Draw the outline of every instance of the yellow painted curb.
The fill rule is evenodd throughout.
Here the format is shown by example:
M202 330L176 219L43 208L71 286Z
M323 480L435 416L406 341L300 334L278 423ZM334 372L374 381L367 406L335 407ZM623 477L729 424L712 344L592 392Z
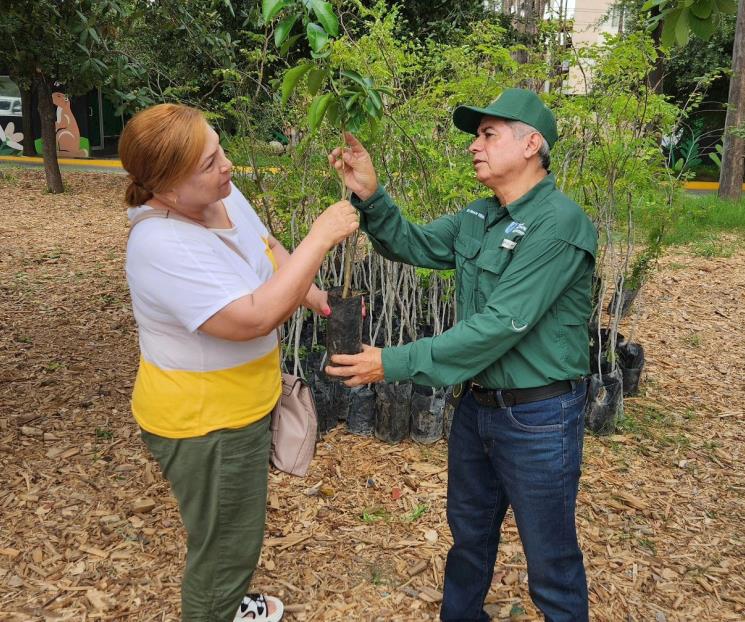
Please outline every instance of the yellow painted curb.
M65 165L71 165L97 167L118 168L123 169L121 163L118 159L106 160L79 158L81 159L65 158L59 158L58 163ZM719 182L695 181L688 181L683 184L684 190L698 190L715 191L719 189ZM28 163L43 164L43 158L38 157L0 156L0 161L23 163ZM236 166L234 171L243 174L250 174L254 172L252 167ZM279 172L280 169L273 167L265 167L260 170L273 174ZM745 189L745 183L742 188Z
M91 166L98 167L122 168L120 160L104 160L81 158L58 158L58 163L65 165ZM26 156L0 156L0 161L14 162L23 164L28 163L43 164L43 158L34 156L30 157Z
M684 189L689 190L700 190L717 191L719 188L719 182L694 181L690 181L683 184ZM743 184L743 189L745 189L745 184Z
M58 158L58 163L62 165L68 165L113 168L123 169L121 162L117 159L107 160L79 158L81 159L65 158ZM43 158L39 157L13 156L0 156L0 161L23 164L26 163L43 164ZM233 171L242 174L252 174L254 169L252 167L236 166ZM260 169L264 172L273 173L277 173L280 169L273 167L267 167Z

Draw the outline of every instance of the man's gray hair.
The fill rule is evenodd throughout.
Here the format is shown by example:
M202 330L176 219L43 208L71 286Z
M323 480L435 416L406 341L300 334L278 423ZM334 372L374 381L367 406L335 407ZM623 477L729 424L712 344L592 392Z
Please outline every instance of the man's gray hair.
M507 122L511 129L515 138L521 138L532 132L537 132L540 134L537 129L521 121L509 120ZM546 139L541 134L542 144L538 153L542 167L548 172L550 171L550 148Z

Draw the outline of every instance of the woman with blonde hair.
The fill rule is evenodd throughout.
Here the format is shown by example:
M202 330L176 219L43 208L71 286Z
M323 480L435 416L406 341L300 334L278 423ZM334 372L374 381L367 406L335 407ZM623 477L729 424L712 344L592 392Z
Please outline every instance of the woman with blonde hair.
M270 413L281 392L279 345L276 330L301 304L328 316L327 294L314 286L312 281L326 253L358 228L356 211L346 200L330 206L314 222L307 236L290 255L265 227L241 192L231 182L231 165L219 143L219 139L200 111L183 105L163 104L138 112L123 129L119 147L121 162L132 180L125 194L132 226L127 248L126 270L138 332L141 357L132 397L132 410L144 440L172 487L187 533L187 554L182 586L182 619L186 622L229 622L236 620L275 622L282 618L283 604L275 597L245 593L259 558L264 532L270 441Z

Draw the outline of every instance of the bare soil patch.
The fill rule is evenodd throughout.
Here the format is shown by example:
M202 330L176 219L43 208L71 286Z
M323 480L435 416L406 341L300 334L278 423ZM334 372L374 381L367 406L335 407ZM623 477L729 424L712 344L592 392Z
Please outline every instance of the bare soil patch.
M177 620L184 539L175 502L141 441L127 405L139 355L123 269L126 234L122 176L78 173L64 175L71 192L62 196L46 195L41 171L15 171L0 182L3 201L0 228L0 620ZM740 249L730 258L699 258L688 248L670 250L641 297L638 314L621 329L648 351L642 396L626 401L627 420L617 435L600 439L587 436L578 517L589 578L593 620L741 620L745 618L744 462L745 346L745 251ZM407 442L393 446L351 436L340 427L321 441L310 474L303 480L274 473L271 477L266 543L254 586L280 595L288 606L287 620L419 621L436 619L445 557L451 540L445 519L446 447L444 440L426 447ZM527 593L525 564L514 522L508 521L488 602L491 614L498 620L538 620Z

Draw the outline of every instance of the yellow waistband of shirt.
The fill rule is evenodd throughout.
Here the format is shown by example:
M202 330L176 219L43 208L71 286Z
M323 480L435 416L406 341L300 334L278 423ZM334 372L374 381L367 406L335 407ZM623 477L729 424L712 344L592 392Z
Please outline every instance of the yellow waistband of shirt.
M163 370L141 357L132 397L132 412L138 424L150 433L169 438L190 438L204 435L214 430L240 428L255 422L269 414L279 398L281 390L281 377L278 348L258 359L232 368L202 372L175 370Z

